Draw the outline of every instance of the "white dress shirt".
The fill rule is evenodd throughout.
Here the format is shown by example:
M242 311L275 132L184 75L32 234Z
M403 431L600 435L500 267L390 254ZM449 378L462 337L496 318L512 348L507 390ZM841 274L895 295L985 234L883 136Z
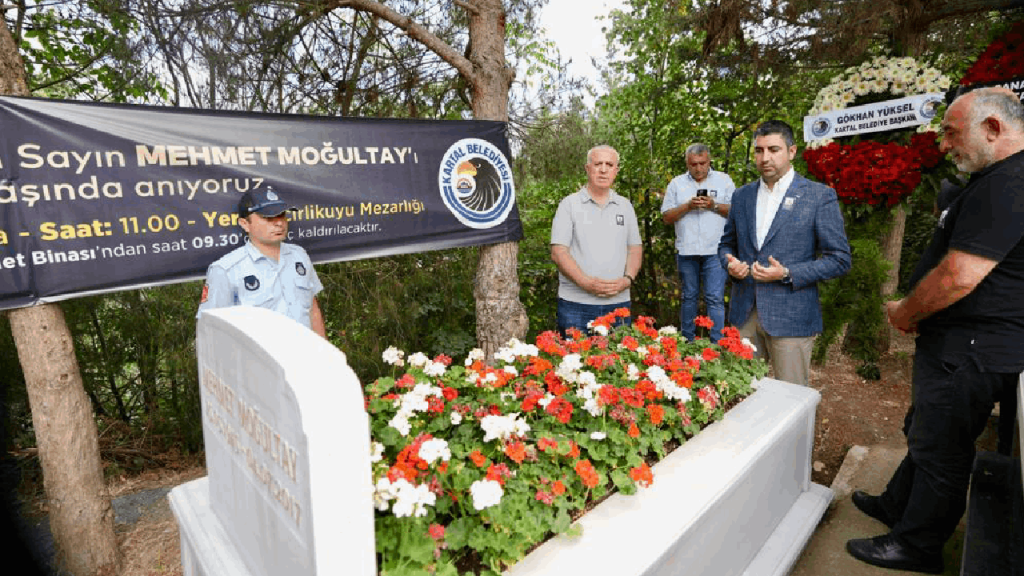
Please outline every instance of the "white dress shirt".
M790 185L794 181L795 170L791 167L777 182L771 191L762 178L759 187L756 202L756 237L758 250L762 245L785 195Z

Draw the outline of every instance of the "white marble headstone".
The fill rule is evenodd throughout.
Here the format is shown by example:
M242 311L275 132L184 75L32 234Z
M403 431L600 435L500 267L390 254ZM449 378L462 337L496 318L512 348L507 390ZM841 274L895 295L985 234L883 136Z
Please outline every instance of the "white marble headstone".
M208 471L209 505L249 574L282 576L350 574L370 576L376 573L368 421L361 388L343 353L308 329L282 315L259 308L235 307L204 312L199 320L197 343L205 446Z

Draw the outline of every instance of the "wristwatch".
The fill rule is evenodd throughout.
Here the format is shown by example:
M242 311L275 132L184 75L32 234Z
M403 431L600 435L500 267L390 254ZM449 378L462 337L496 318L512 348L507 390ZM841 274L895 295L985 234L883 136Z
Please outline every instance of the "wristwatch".
M790 275L790 272L788 268L784 267L784 275L781 280L781 283L786 284L790 284L792 283L792 279Z

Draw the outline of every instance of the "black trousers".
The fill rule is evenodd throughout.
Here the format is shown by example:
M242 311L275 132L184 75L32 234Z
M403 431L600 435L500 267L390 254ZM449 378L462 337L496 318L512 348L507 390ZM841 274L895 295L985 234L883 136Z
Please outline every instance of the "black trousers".
M1006 387L1016 384L1019 374L982 372L970 356L945 356L929 349L919 338L914 360L912 405L906 417L904 431L907 437L908 453L892 477L880 499L881 506L891 518L898 518L891 532L902 543L929 554L939 554L958 524L966 508L966 500L975 453L975 442L984 429L996 401L1001 398Z

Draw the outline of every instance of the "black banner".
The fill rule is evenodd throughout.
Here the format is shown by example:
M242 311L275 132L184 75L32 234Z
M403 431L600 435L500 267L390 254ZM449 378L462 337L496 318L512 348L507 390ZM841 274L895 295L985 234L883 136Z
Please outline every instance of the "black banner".
M504 122L387 120L242 113L0 97L0 310L87 294L203 278L207 265L245 241L235 213L239 198L246 190L270 186L297 209L289 223L290 241L304 247L316 263L520 240L522 236Z
M946 94L946 103L950 105L958 96L979 88L992 87L1001 87L1006 88L1014 92L1023 103L1024 101L1024 77L1017 77L1012 79L974 84L967 86L958 86L950 90Z

